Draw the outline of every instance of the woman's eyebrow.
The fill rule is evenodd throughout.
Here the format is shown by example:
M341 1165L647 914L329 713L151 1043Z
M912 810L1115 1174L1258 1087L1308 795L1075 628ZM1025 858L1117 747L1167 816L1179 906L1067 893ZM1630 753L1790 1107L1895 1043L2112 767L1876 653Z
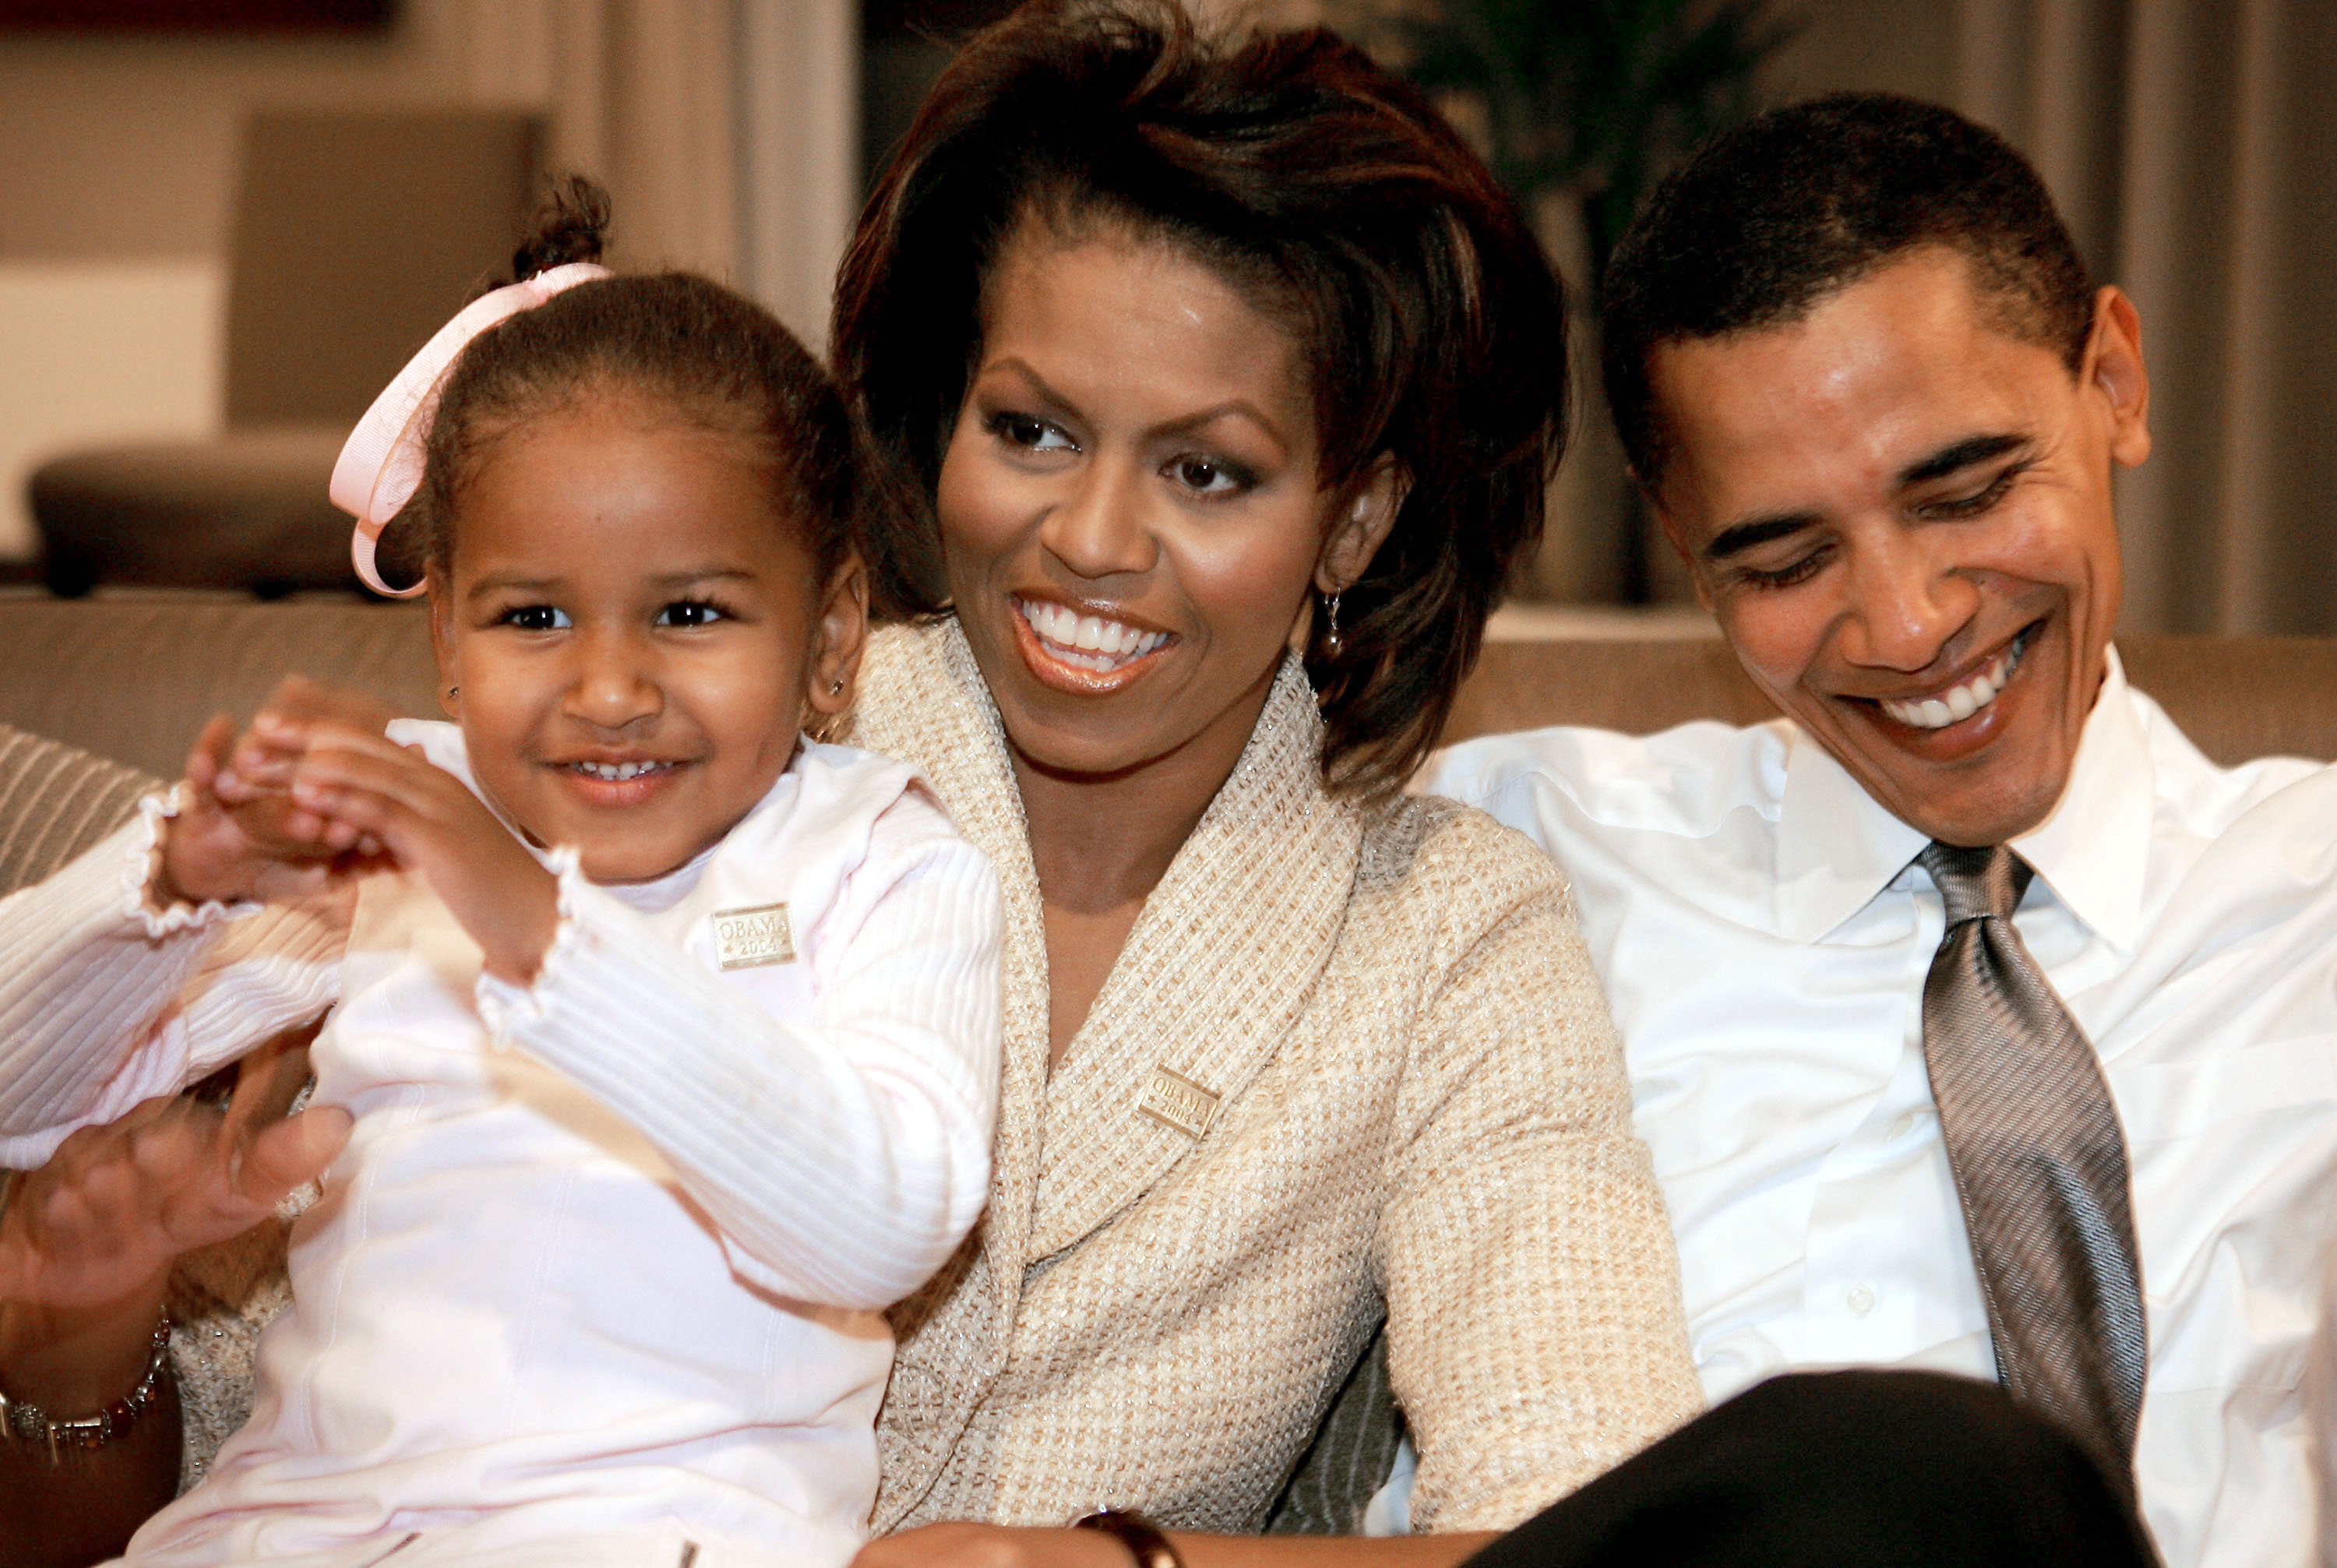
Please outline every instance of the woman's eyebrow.
M1279 427L1266 414L1247 399L1232 398L1164 423L1156 427L1155 435L1175 435L1197 431L1220 419L1232 417L1245 419L1286 452L1289 444L1284 437Z

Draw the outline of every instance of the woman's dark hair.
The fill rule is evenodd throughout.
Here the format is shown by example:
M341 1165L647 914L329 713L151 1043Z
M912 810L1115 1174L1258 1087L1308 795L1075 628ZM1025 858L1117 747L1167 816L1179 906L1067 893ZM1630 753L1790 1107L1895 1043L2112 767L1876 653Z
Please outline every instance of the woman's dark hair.
M873 193L838 279L833 340L837 376L874 438L885 475L924 531L920 576L940 582L933 501L943 456L981 348L985 281L1009 236L1028 218L1065 225L1100 219L1179 247L1291 329L1309 375L1325 489L1352 492L1388 456L1407 487L1390 535L1361 579L1343 593L1336 644L1319 622L1304 656L1326 724L1323 772L1332 788L1376 796L1398 787L1433 743L1479 650L1485 617L1542 530L1545 491L1566 439L1566 358L1562 289L1513 202L1418 91L1327 31L1256 34L1203 32L1173 0L1036 0L966 43L928 97Z
M2092 282L2039 175L2003 138L1942 106L1890 93L1839 93L1775 109L1710 139L1660 187L1618 243L1606 275L1603 376L1617 426L1636 475L1650 491L1659 488L1669 453L1665 422L1650 388L1648 359L1665 343L1712 338L1795 322L1825 299L1921 245L1946 246L1969 259L1984 302L2003 331L2057 351L2074 373L2081 362L2095 316Z
M577 285L482 332L463 350L441 389L426 442L425 475L411 514L424 524L417 539L400 518L401 551L409 563L416 546L441 573L451 564L464 491L498 444L528 419L613 390L655 397L709 430L746 441L766 459L782 513L797 525L824 580L856 546L870 565L873 594L884 593L885 564L898 553L866 534L884 526L885 511L865 477L867 458L843 399L826 371L768 310L701 276L670 273L614 276ZM608 197L589 181L571 179L548 201L534 233L513 256L513 275L521 279L564 263L599 260L609 231Z

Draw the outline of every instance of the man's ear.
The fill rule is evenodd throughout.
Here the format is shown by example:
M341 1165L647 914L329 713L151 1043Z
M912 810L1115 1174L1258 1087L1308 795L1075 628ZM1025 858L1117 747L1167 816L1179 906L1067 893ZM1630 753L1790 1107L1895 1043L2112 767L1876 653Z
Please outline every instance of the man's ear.
M2142 347L2142 332L2137 308L2122 289L2113 285L2101 288L2095 298L2094 322L2079 372L2081 387L2103 396L2111 418L2110 452L2115 461L2127 467L2137 466L2150 456L2151 439L2148 425L2149 379Z
M867 636L869 588L865 564L856 552L849 554L830 577L816 623L805 700L810 710L831 721L844 713L853 701L853 686Z
M1338 594L1363 576L1388 535L1409 490L1410 481L1391 452L1375 458L1359 484L1347 490L1328 529L1313 579L1317 591L1325 595Z
M431 640L438 674L438 701L448 719L460 721L459 692L460 674L453 626L453 610L450 586L434 568L426 576Z

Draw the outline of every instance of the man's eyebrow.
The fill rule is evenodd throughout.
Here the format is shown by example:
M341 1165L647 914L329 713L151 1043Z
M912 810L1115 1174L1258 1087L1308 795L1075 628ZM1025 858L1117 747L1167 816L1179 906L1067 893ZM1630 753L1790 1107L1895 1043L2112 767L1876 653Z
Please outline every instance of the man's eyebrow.
M1706 560L1719 562L1815 525L1819 520L1816 513L1804 512L1764 515L1740 522L1722 530L1704 550Z
M2029 437L2012 434L1998 434L1970 436L1953 443L1903 468L1897 477L1902 488L1943 478L1967 467L1988 461L2029 445Z

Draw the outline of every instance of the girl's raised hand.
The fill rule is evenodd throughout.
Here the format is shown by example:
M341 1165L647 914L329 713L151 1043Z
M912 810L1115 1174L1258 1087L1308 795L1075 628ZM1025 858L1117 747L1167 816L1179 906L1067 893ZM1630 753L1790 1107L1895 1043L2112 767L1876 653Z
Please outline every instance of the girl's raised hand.
M292 676L281 682L240 737L224 714L211 719L188 758L178 817L171 820L163 843L161 893L191 902L243 898L271 900L308 896L354 872L368 870L380 848L296 808L288 784L308 727L322 720L381 730L395 715L376 701Z
M460 779L380 733L327 721L308 724L290 786L293 807L318 818L352 844L371 841L401 867L421 874L482 948L488 971L513 984L531 984L557 931L558 882Z

